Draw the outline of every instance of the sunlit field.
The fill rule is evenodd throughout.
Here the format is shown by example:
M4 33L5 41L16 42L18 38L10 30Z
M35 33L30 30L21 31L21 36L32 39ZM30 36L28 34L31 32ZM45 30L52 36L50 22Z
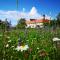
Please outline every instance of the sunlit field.
M58 49L54 43L53 40L54 37L59 37L60 39L60 29L54 30L54 31L50 29L46 30L48 29L17 29L17 30L3 31L5 30L0 31L0 60L57 60L58 57L58 60L60 55L59 54L60 52L59 51L57 52Z

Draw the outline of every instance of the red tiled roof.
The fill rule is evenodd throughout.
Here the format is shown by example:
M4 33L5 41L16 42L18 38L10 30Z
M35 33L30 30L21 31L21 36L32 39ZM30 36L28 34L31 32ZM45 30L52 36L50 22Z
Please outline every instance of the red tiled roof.
M49 20L48 19L42 20L44 19L39 20L35 19L35 20L30 21L32 20L28 21L25 22L28 24L39 23L49 22Z

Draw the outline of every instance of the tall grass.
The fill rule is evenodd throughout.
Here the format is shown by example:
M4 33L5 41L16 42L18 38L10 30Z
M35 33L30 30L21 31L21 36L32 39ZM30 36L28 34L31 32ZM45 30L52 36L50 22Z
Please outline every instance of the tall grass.
M56 60L56 48L53 43L52 39L54 39L52 38L56 36L60 37L60 33L59 29L57 30L55 31L57 32L51 31L53 30L39 29L22 29L18 30L19 29L15 30L7 31L3 32L5 31L1 32L0 33L0 60L4 60L2 59L7 60ZM29 47L29 49L25 51L21 52L22 51L16 51L16 48L18 44L18 40L20 37L21 39L23 42L23 43L28 45Z

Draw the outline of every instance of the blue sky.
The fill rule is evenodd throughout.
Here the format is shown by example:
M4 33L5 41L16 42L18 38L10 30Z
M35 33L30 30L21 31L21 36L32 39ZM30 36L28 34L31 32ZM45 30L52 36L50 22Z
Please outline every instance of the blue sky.
M27 15L28 13L32 13L32 12L35 13L33 15L36 14L38 16L38 15L43 15L43 14L46 14L47 16L51 16L52 18L55 18L57 14L60 12L60 0L18 0L18 11L17 11L17 7L16 7L16 0L0 0L0 20L2 18L2 19L6 17L7 18L12 21L12 23L13 25L17 23L16 19L13 19L12 17L15 17L13 16L9 18L9 17L7 17L8 12L11 15L12 13L11 12L13 12L13 15L17 14L18 13L18 15L22 16L20 14L22 14L23 13L23 16L24 14ZM24 16L25 18L26 16ZM2 11L2 13L1 12ZM6 14L4 15L4 14ZM30 18L32 18L30 17ZM34 11L34 12L33 11ZM19 12L19 13L18 13ZM3 13L3 14L2 13ZM17 17L16 17L17 18ZM11 19L10 18L11 18Z

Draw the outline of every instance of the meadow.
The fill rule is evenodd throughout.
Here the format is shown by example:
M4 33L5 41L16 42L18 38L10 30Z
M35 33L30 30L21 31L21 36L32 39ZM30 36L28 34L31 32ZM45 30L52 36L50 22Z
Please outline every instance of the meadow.
M1 30L0 33L0 60L57 60L58 57L58 60L59 60L59 57L60 55L57 55L57 50L56 46L53 41L53 38L56 37L60 37L60 29L54 30L54 31L50 29L18 29L14 30L7 31ZM19 46L23 46L21 48L17 47ZM24 47L26 44L26 48Z

